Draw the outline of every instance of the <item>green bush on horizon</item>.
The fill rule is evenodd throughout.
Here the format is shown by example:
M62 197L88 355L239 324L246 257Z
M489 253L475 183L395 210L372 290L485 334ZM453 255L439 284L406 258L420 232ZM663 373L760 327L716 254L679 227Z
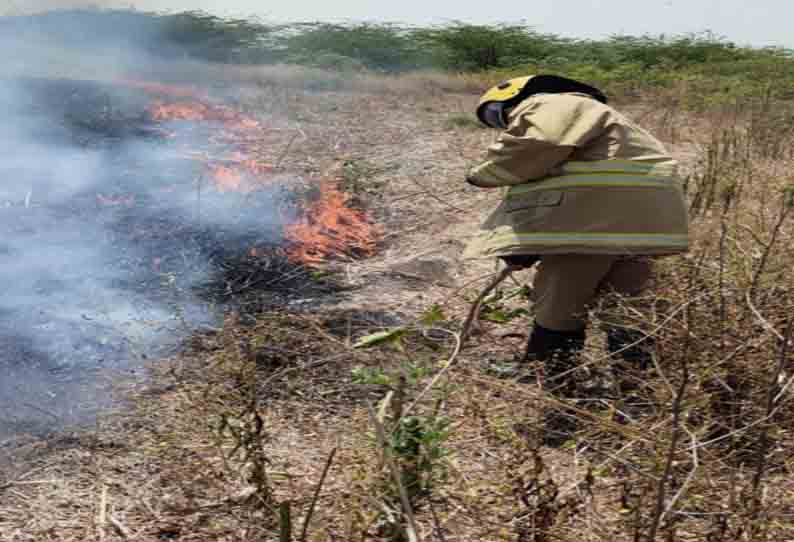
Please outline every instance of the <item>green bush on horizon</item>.
M172 14L150 13L126 9L65 9L34 15L0 17L0 33L20 39L40 39L78 50L106 47L127 48L156 56L241 64L291 63L342 72L402 73L419 70L438 70L456 73L474 73L489 81L528 73L549 72L558 73L604 87L611 92L631 95L650 88L658 89L683 84L692 90L693 103L729 101L753 95L772 86L775 96L794 99L794 51L780 47L755 48L740 46L707 33L676 36L613 36L603 40L565 38L552 34L540 33L523 24L500 24L480 25L458 22L436 27L413 27L384 23L347 23L307 22L276 25L253 20L227 19L195 11Z

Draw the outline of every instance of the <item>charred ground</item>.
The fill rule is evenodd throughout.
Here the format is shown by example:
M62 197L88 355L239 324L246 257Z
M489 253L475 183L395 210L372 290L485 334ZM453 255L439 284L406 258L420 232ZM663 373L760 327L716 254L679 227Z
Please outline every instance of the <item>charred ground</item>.
M164 98L121 83L34 78L6 80L1 85L9 113L4 139L6 146L2 175L6 180L0 210L4 280L0 337L3 353L3 432L33 431L87 421L101 401L92 390L98 372L139 370L142 360L172 350L188 329L214 324L225 309L235 306L276 307L307 293L319 294L333 290L329 283L310 279L310 269L288 258L284 229L285 217L275 210L292 208L308 190L295 182L281 182L246 193L218 193L203 161L195 161L190 152L219 157L236 150L227 142L212 139L224 126L187 121L163 122L152 114L152 101ZM283 173L284 179L300 179L300 173Z

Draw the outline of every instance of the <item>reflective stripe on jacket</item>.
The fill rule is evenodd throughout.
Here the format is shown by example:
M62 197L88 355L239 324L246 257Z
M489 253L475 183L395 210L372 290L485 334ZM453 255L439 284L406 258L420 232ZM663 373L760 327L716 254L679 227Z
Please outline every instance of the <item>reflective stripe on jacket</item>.
M529 254L533 255L571 253L664 255L688 251L688 221L684 197L677 174L677 165L657 140L612 109L582 94L533 96L518 106L505 133L489 148L488 159L469 174L469 182L480 187L505 187L504 199L485 221L463 254L465 258Z

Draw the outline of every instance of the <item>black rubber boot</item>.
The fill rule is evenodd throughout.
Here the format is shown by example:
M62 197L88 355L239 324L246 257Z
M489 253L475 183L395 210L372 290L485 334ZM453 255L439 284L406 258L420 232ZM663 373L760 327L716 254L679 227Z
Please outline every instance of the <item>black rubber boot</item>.
M633 368L639 369L644 371L648 369L652 366L653 362L651 351L653 347L653 339L642 332L618 327L607 329L607 349L610 355L618 355L625 363L620 365L629 365Z
M586 333L584 329L573 331L557 331L546 328L536 323L528 340L524 361L528 363L535 361L544 363L545 381L549 383L550 389L568 396L575 391L575 385L573 371L576 366L576 356L583 349L586 338Z
M639 331L622 328L609 328L607 332L607 349L610 355L620 358L612 363L612 369L615 385L615 390L621 403L621 410L632 417L641 415L648 405L647 399L643 399L640 392L640 388L646 372L653 366L652 350L654 343L652 338ZM619 415L617 421L623 424L626 420L623 415Z
M518 267L522 267L528 269L532 267L541 260L540 256L530 255L515 255L511 256L502 256L501 258L506 265L511 266Z
M544 367L544 386L553 394L563 399L574 399L578 393L575 379L576 357L583 349L587 334L584 329L573 331L557 331L546 328L536 323L529 338L525 355L525 363L542 362ZM556 448L569 440L580 427L576 418L561 408L550 406L543 416L543 443Z

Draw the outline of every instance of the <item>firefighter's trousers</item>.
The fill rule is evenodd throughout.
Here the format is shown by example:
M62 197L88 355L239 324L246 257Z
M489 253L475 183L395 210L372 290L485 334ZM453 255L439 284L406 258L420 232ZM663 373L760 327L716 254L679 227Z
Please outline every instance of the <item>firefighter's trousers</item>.
M627 257L604 255L549 255L542 257L533 285L533 296L535 319L538 324L548 329L559 331L575 331L586 327L588 310L601 294L610 293L610 297L632 298L641 294L648 285L653 276L653 259L644 257Z

